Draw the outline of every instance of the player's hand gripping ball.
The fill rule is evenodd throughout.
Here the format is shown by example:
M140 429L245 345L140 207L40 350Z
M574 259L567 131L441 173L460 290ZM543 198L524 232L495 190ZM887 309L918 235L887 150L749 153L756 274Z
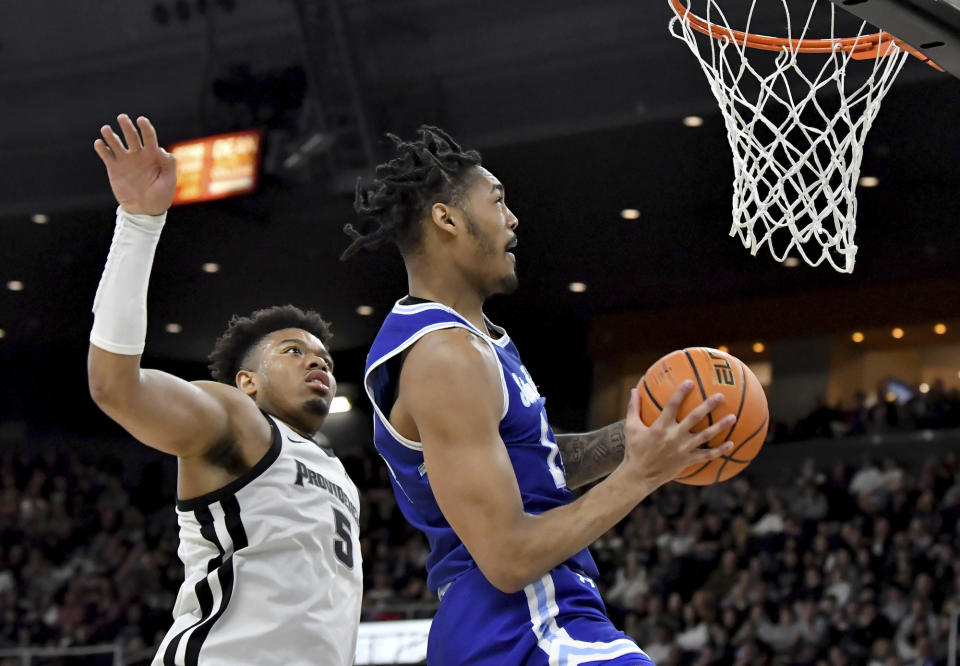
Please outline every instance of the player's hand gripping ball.
M733 414L738 418L732 427L713 438L706 446L713 448L729 440L735 445L728 454L711 461L691 466L683 470L674 480L688 485L708 485L731 478L744 470L762 448L768 428L769 418L767 400L760 382L746 364L730 354L711 348L697 347L674 351L660 359L647 370L640 382L640 408L642 421L649 426L656 420L666 402L684 380L691 379L695 386L681 404L678 414L678 422L711 395L718 392L725 394L725 401L692 429L699 432L727 414Z

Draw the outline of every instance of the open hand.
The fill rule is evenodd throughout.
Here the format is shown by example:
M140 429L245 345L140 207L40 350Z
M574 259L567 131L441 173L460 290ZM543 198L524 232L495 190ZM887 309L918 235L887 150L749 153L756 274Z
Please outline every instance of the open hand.
M137 117L137 127L126 114L120 114L117 119L123 136L123 141L108 124L100 128L102 139L95 140L94 149L105 165L112 190L119 204L129 213L156 215L164 213L172 204L176 183L176 162L174 156L159 146L156 132L149 120L144 116Z
M632 389L625 425L625 453L621 468L657 487L673 479L688 466L707 462L727 453L732 449L732 442L726 442L714 448L700 448L721 432L730 428L735 420L734 415L728 415L696 434L691 430L723 401L723 394L714 394L691 411L683 420L677 421L678 410L685 397L693 388L693 383L688 380L680 385L667 402L655 422L648 427L640 420L638 388Z

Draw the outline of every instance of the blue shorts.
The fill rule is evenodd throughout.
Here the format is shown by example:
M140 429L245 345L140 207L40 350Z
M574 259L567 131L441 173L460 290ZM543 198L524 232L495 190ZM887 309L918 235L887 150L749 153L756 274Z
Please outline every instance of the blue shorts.
M505 594L493 587L477 568L458 578L445 590L429 633L427 664L433 666L578 666L592 665L615 666L634 665L653 666L653 662L633 641L617 630L606 616L604 606L594 581L562 565L515 594Z

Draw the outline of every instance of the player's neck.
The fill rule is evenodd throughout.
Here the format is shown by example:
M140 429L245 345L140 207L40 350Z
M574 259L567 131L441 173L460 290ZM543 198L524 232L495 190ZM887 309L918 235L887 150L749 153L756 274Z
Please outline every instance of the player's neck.
M315 442L319 441L317 436L322 426L322 421L318 424L314 422L307 423L293 415L282 412L283 410L264 408L265 411L281 421L285 424L292 430L305 438Z
M447 276L431 275L424 277L408 271L408 292L410 296L440 303L452 309L483 333L489 334L483 313L483 305L485 297L463 284L458 279L447 279Z

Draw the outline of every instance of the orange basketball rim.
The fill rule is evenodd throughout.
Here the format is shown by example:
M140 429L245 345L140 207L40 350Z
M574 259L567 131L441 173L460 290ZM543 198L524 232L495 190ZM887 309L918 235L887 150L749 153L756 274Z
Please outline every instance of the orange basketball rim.
M708 21L696 15L684 4L684 0L668 0L674 12L681 21L688 22L691 28L714 39L721 40L726 39L741 46L761 50L778 52L785 50L800 53L815 53L828 54L838 50L850 53L852 58L858 60L875 59L896 52L890 48L893 44L942 73L944 70L925 55L902 40L885 31L849 38L818 39L812 38L798 39L780 38L734 30Z

